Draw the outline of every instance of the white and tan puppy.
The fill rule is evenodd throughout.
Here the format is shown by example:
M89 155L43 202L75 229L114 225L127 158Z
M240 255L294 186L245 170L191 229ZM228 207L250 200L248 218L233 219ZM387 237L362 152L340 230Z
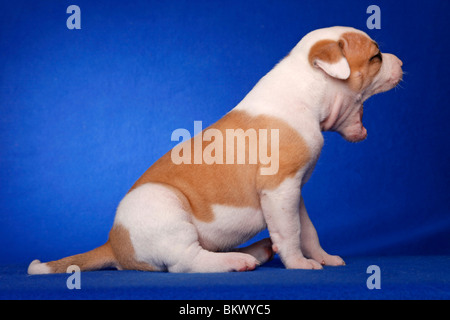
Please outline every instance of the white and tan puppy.
M357 142L366 138L367 132L362 123L363 102L374 94L392 89L402 78L402 62L394 55L380 53L378 45L364 32L348 27L333 27L313 31L305 36L283 60L264 76L241 102L219 121L203 131L204 136L194 137L192 153L190 140L181 143L188 158L196 156L195 145L203 151L223 143L224 154L216 161L174 163L171 151L155 162L133 186L118 206L113 227L105 244L89 252L46 263L34 260L27 269L29 274L64 273L69 265L78 265L82 271L108 268L179 272L219 272L251 270L270 259L276 251L287 268L321 269L323 265L345 265L340 257L327 254L320 246L316 231L306 211L301 191L311 174L320 154L323 143L322 131L337 131L348 141ZM218 141L217 137L231 129L235 130L237 139L251 139L246 135L250 128L259 133L263 129L270 130L273 139L264 138L269 147L272 165L260 158L254 163L226 164L230 151L232 160L237 158L228 140ZM267 227L271 238L264 239L246 248L234 249ZM262 169L268 169L270 164L275 170L270 174L262 174ZM250 155L254 147L249 143L244 151ZM215 140L206 135L207 130L214 133ZM259 144L263 146L261 134L257 138Z

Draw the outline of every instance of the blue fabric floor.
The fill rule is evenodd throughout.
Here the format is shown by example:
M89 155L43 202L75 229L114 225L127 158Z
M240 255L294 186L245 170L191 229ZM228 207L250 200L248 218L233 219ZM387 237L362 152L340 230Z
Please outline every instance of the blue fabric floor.
M81 289L68 289L66 285L69 274L38 275L30 276L26 274L27 265L0 265L0 299L179 299L257 299L276 299L280 300L297 299L450 299L450 256L390 256L388 257L344 257L347 265L343 267L326 267L322 270L285 270L278 257L254 271L249 272L220 274L176 274L110 270L80 273ZM367 273L367 269L371 264L380 267L380 289L369 290L366 283L371 274Z

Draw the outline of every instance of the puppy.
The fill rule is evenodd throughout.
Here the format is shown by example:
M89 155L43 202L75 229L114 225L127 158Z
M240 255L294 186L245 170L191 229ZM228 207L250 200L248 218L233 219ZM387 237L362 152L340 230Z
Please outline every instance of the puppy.
M313 31L306 35L281 62L262 78L241 102L220 120L190 140L184 141L175 148L182 151L183 159L192 161L174 161L174 149L155 162L136 182L118 206L114 223L107 242L92 251L45 263L35 260L29 265L28 274L64 273L69 265L77 265L83 271L107 268L178 272L220 272L252 270L269 260L277 252L286 268L299 269L321 269L323 265L339 266L346 263L338 256L329 255L322 249L315 229L306 211L301 189L310 177L324 142L321 131L337 131L350 143L365 140L367 132L362 123L363 102L371 96L394 88L402 78L402 62L394 55L381 53L377 44L364 32L348 27L332 27ZM262 135L256 137L257 146L269 145L273 172L263 172L271 168L260 154L255 161L239 162L232 143L237 139L246 140L244 157L256 149L250 143L250 130L260 133L270 129L272 139ZM200 148L200 158L213 145L222 147L223 154L214 156L213 161L195 161ZM244 248L234 249L267 227L271 236ZM232 128L235 134L231 141L217 138L226 136ZM237 160L231 165L225 160Z

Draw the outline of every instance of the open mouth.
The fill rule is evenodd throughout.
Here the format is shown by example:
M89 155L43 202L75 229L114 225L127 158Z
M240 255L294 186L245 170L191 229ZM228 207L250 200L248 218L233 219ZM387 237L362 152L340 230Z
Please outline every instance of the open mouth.
M364 140L367 136L367 130L364 126L362 122L363 114L363 106L361 106L358 112L359 120L351 126L347 127L343 133L343 136L347 141L352 142L359 142Z

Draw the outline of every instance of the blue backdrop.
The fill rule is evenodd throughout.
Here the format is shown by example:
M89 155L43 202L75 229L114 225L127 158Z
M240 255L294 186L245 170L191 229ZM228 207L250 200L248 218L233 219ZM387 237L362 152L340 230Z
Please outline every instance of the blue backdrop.
M365 105L364 121L369 133L367 141L351 145L335 133L325 133L325 146L312 178L304 188L305 203L325 249L343 256L392 254L450 254L450 174L449 127L450 111L448 99L450 42L449 37L450 1L118 1L28 1L14 0L0 4L0 262L28 262L34 259L49 260L89 250L106 241L118 203L134 182L152 163L175 145L170 139L172 131L179 127L193 131L193 120L202 120L204 127L216 121L239 102L252 87L308 32L316 28L338 25L352 26L364 30L379 43L382 51L394 53L403 60L405 73L401 88L370 98ZM67 7L76 3L81 9L81 30L70 30L66 27ZM381 8L381 30L368 30L366 8L375 3Z

